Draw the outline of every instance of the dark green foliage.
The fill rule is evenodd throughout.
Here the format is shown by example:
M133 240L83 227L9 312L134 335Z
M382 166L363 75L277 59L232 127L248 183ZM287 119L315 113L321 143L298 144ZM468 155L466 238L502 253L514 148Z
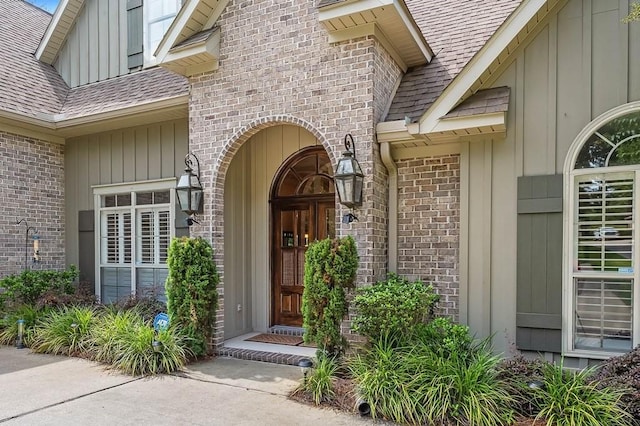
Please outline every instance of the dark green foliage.
M115 309L122 311L133 310L141 316L144 321L148 322L152 322L156 315L162 312L167 312L167 304L152 297L145 297L132 296L115 304Z
M619 389L623 391L622 404L634 418L636 424L640 425L640 345L630 352L604 361L600 364L593 378L599 388L609 387Z
M540 358L528 359L519 354L511 358L502 360L498 367L498 378L506 387L514 399L514 407L518 413L528 417L534 416L539 412L539 408L536 404L532 394L534 390L528 385L533 382L543 383L544 379L543 369L548 363Z
M315 342L320 350L332 356L337 356L345 352L346 341L340 332L340 325L348 310L345 289L353 287L358 264L358 257L355 242L351 236L340 239L326 239L312 243L306 251L305 258L304 288L302 309L305 332L304 339L306 343Z
M33 332L33 338L30 346L32 351L40 353L59 354L82 356L86 356L89 349L88 340L91 329L97 319L98 314L96 309L92 307L81 307L69 306L51 310L47 314L39 318Z
M357 314L352 326L353 330L371 340L377 340L384 336L391 336L412 333L418 325L426 322L432 314L439 297L434 291L432 286L425 284L420 281L411 282L394 274L390 274L387 280L378 282L372 286L359 288L354 301Z
M473 354L479 347L473 345L473 340L469 332L469 327L467 326L454 323L451 319L444 317L438 317L426 324L420 324L416 325L413 331L413 335L409 334L410 343L417 342L417 344L426 345L428 350L442 357L446 358L454 354L461 356L465 354Z
M184 331L189 338L190 351L196 356L201 356L208 353L208 344L213 333L215 323L218 298L217 288L219 277L213 259L213 250L208 242L201 238L191 238L183 237L172 241L169 250L167 262L169 269L169 274L166 283L167 309L173 323Z
M73 294L75 290L73 283L78 276L78 270L73 264L69 268L63 271L55 271L49 270L37 271L27 270L17 275L10 275L0 280L0 288L5 289L0 294L0 308L2 308L8 301L10 305L18 305L22 304L35 305L39 298L46 293L65 294Z

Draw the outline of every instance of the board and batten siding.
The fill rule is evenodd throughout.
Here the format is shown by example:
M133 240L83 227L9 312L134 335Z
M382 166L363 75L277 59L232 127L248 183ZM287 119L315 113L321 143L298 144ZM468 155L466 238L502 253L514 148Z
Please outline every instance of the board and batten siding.
M628 13L630 1L624 0L569 0L516 55L512 63L491 83L492 87L509 86L511 90L506 137L493 139L487 137L465 141L461 145L461 304L461 312L466 312L466 321L479 336L494 335L494 350L507 354L516 341L518 261L518 178L562 174L566 155L576 136L595 117L616 106L640 99L640 25L620 23ZM523 318L521 323L532 325L531 317ZM557 297L557 293L550 292L548 297Z
M184 157L188 151L188 124L186 118L152 125L137 127L73 138L66 141L65 152L65 201L67 234L66 239L66 252L67 264L90 264L90 259L84 259L80 249L81 240L91 240L90 212L94 210L94 200L92 186L142 181L175 177L180 175L184 169ZM94 271L81 271L81 278L92 282Z
M127 13L127 0L86 0L84 6L80 12L53 66L71 88L107 79L128 74Z
M270 324L271 279L270 254L270 206L269 202L271 186L278 169L285 160L302 148L319 144L318 139L305 129L292 125L276 125L262 130L250 138L235 155L225 178L224 227L224 338L228 339L252 331L266 331Z

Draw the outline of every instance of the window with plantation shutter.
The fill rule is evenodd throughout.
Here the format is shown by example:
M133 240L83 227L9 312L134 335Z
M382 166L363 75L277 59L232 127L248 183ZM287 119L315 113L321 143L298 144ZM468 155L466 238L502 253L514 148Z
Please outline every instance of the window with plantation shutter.
M571 248L569 267L565 288L570 295L567 300L569 326L565 331L566 347L569 352L608 356L630 350L640 342L640 319L638 313L638 300L640 296L637 240L635 231L640 225L640 217L635 207L640 176L640 111L632 111L607 120L589 135L576 152L571 177L570 195L572 202L570 238Z
M100 221L98 240L99 255L98 292L103 303L112 303L133 295L151 297L164 301L164 284L167 274L166 259L171 238L175 235L174 220L175 196L173 192L175 179L140 185L140 190L123 193L110 193L117 190L118 186L101 187L94 190Z

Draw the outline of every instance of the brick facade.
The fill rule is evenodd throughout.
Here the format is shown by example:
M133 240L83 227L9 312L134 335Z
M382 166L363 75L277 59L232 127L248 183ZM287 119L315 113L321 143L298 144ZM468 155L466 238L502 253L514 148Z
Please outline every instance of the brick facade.
M397 162L398 172L399 203L398 210L398 274L413 279L420 279L427 283L432 283L441 297L439 305L439 313L458 320L459 276L460 195L460 155L446 155L437 157L401 160Z
M0 277L21 272L25 266L25 245L26 227L24 223L16 224L19 220L26 219L28 225L36 230L40 238L40 249L41 261L36 264L32 263L33 245L31 238L33 231L29 231L28 252L28 266L32 269L61 269L65 267L64 224L64 146L5 132L0 132L0 167L2 178L0 189L0 202L2 206L2 214L0 218L0 225L3 230L0 239Z
M250 136L271 125L287 123L301 126L313 133L326 149L334 165L342 154L344 134L352 133L356 144L356 154L365 174L364 205L355 212L360 221L349 224L336 223L338 235L352 234L356 239L360 256L359 285L370 283L386 275L386 236L387 222L386 171L381 163L375 136L375 125L382 115L401 73L400 69L374 38L366 37L333 45L329 43L327 33L318 21L316 2L284 2L280 0L232 0L219 20L222 37L219 69L214 72L191 77L190 112L190 148L200 159L207 202L202 220L208 225L198 231L211 238L223 278L224 181L230 162L239 148ZM221 344L224 333L218 331L215 344ZM220 307L218 330L222 324L223 305ZM347 212L342 207L339 216Z

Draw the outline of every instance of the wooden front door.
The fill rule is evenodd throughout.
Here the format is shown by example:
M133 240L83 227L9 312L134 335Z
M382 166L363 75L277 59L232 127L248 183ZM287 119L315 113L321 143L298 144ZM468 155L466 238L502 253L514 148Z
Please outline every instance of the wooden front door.
M335 236L335 196L331 176L326 173L327 165L331 171L328 157L323 149L314 148L305 150L286 163L276 179L271 201L272 205L272 325L302 326L302 297L304 286L304 267L305 253L309 244L313 241Z

